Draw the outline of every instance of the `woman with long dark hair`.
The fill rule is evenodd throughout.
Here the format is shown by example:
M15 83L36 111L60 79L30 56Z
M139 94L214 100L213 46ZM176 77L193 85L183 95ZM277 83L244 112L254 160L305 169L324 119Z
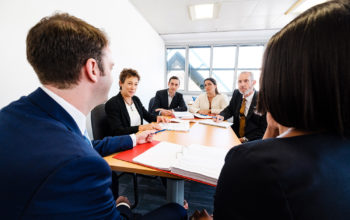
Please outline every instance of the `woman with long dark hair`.
M271 38L265 50L260 86L258 108L259 112L267 112L268 127L263 140L246 143L233 148L226 157L225 164L221 172L216 190L214 209L214 219L337 219L350 219L350 86L350 2L338 0L318 5L304 12Z
M208 78L204 80L204 85L206 93L204 93L198 96L193 105L193 106L190 107L189 111L193 113L206 114L204 115L213 114L219 114L228 104L228 100L226 95L222 94L220 94L217 88L217 84L215 79L213 78Z

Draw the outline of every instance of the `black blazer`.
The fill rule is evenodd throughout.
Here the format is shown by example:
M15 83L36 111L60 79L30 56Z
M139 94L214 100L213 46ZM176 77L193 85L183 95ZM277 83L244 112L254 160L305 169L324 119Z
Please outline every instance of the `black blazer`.
M217 184L214 205L214 220L225 220L254 220L258 219L281 220L333 220L350 220L350 190L349 186L350 180L350 139L327 133L322 133L285 138L273 138L245 143L232 148L227 155Z
M151 112L153 114L158 114L154 111L158 108L168 109L172 109L175 111L187 111L187 107L184 101L183 96L181 93L176 92L169 107L168 106L168 89L163 89L165 90L160 90L156 92L156 94L153 106Z
M258 92L255 91L248 113L246 117L245 136L249 141L252 140L261 139L263 136L267 126L266 115L260 115L255 113L257 101ZM233 116L234 117L232 128L235 132L238 137L240 137L239 134L239 111L241 106L242 100L242 94L236 89L233 93L230 103L220 114L225 118L225 120Z
M139 129L139 126L130 126L130 117L127 110L124 100L120 92L118 94L107 101L105 105L105 109L107 116L112 135L121 135L137 133ZM137 96L133 96L132 99L141 118L141 126L143 123L143 119L149 122L153 122L157 120L156 116L151 114L145 109L140 100Z

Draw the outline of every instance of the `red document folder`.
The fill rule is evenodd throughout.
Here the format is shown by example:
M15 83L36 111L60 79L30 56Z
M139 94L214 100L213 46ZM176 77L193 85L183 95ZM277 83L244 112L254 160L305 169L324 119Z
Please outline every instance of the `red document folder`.
M153 142L137 145L132 149L118 153L113 158L137 164L139 164L139 163L134 162L133 159L159 143L160 143L160 141L156 141L154 140ZM190 180L198 182L215 187L216 185L211 184L200 180L194 179L193 178L177 174L167 171L155 168L155 167L148 166L143 164L140 164L141 165L163 172L167 173L184 178Z
M126 151L121 152L117 154L112 158L114 158L125 161L134 163L132 159L143 153L152 147L159 143L159 141L155 141L154 139L154 141L143 144L136 145L134 148Z

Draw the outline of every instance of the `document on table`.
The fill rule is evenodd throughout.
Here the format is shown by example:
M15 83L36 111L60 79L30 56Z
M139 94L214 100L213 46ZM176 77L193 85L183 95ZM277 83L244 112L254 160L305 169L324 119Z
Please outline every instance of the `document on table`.
M183 148L183 146L176 144L175 144L168 142L160 142L160 143L154 146L138 156L133 159L134 162L140 163L145 165L154 167L159 169L164 170L170 171L171 165L174 164L179 154L182 154Z
M133 161L142 164L163 170L170 171L173 173L192 179L208 183L216 186L219 175L224 164L224 160L229 148L215 147L211 146L211 147L195 144L184 146L167 142L161 142L140 155L134 158Z
M202 119L211 119L212 117L213 116L205 115L196 113L195 112L194 117Z
M174 123L159 123L159 125L160 125L162 129L177 131L188 131L190 130L190 126L188 121L180 121L182 122Z
M233 123L223 121L221 122L215 122L212 120L202 120L198 122L201 124L210 125L219 127L226 128L230 127L232 124Z
M176 118L185 119L193 119L194 117L192 113L188 112L173 112L173 113Z

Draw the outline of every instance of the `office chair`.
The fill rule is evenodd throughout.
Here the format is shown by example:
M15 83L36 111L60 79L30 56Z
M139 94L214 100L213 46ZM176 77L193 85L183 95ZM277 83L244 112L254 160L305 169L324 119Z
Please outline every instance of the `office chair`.
M149 102L148 110L151 114L152 112L151 111L153 107L155 99L155 97L152 97Z
M91 123L93 136L94 140L100 140L104 138L104 137L111 136L111 134L108 122L106 113L105 112L105 106L106 105L102 104L97 106L92 110L91 115ZM125 174L130 174L133 176L134 200L134 204L131 205L131 209L135 208L137 206L138 202L138 190L137 175L134 173L123 173L117 174L117 172L113 171L112 172L112 184L111 188L113 193L113 195L116 200L119 194L119 183L118 179Z

